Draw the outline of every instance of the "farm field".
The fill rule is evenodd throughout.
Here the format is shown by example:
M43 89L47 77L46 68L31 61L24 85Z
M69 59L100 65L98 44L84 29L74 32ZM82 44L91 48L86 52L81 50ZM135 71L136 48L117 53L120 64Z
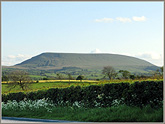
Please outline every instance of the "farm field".
M67 80L39 80L38 83L36 81L32 81L34 82L29 85L31 85L31 89L29 89L25 91L24 91L18 86L17 86L13 89L9 91L9 89L7 87L8 83L12 83L9 81L8 82L4 81L2 83L2 94L14 93L21 92L32 92L40 90L47 90L51 88L65 88L73 86L76 87L76 86L85 87L92 85L101 85L115 83L129 83L131 84L138 81L161 81L164 79L142 79L140 80L113 80L109 81L107 80L103 81L87 80L81 80L83 81L75 80L69 80L71 81Z
M35 82L30 84L31 86L31 88L25 91L22 90L22 88L21 90L19 86L17 86L13 89L10 92L7 88L8 83L11 83L10 81L7 83L8 82L4 82L6 81L2 82L2 94L14 93L19 92L32 92L40 90L46 90L52 88L66 88L72 86L88 86L92 84L97 84L98 82L99 81L84 80L85 81L70 80L71 81L67 80L39 80L38 84L35 80Z

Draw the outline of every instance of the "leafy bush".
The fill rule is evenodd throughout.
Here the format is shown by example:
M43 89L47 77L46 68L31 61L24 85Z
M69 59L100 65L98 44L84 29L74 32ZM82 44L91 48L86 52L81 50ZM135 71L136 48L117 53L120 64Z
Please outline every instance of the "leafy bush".
M77 80L83 80L84 78L84 76L83 75L79 75L76 79Z
M2 98L3 100L1 101L7 102L9 100L15 100L19 102L19 101L23 100L26 96L27 95L22 92L18 92L20 93L10 93L7 95L2 94Z
M102 86L97 85L93 85L86 87L81 88L80 86L74 87L74 86L67 88L64 89L52 88L46 91L42 91L32 92L26 94L19 92L21 93L12 93L8 95L2 95L2 100L3 102L7 102L7 100L13 100L20 101L26 98L30 100L35 100L39 99L48 98L52 100L55 105L66 106L72 106L76 104L78 106L80 105L84 107L108 107L116 105L125 104L129 106L134 106L141 107L141 108L147 105L151 105L151 107L155 108L161 106L162 106L163 96L163 81L145 81L141 82L136 82L132 84L126 83L118 83L106 84Z
M162 105L163 97L163 81L153 82L155 81L142 81L144 82L139 83L141 82L135 82L134 84L130 85L130 87L127 92L124 92L123 95L125 99L124 98L124 103L126 103L128 105L137 106L142 107L148 104L149 104L153 107L157 107L161 105Z

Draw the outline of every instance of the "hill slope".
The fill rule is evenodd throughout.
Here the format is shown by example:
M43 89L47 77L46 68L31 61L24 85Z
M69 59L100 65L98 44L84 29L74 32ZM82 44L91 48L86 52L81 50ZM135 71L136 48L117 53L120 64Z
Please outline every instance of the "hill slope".
M22 67L38 69L60 69L64 67L76 67L86 69L100 69L104 67L105 66L112 66L116 69L125 69L131 71L136 70L136 71L140 70L147 71L154 70L158 67L154 65L144 60L143 60L133 57L123 55L111 54L85 54L67 53L43 53L41 54L23 62L19 64L15 65L15 67Z

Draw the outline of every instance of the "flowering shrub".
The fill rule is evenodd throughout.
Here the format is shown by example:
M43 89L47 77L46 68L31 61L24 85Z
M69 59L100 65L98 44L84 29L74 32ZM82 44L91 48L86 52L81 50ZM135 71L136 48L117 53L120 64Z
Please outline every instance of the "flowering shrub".
M39 109L43 109L47 111L48 112L52 112L52 109L50 108L54 107L54 103L53 105L52 101L48 101L48 99L44 99L46 98L38 100L31 101L33 100L28 100L24 99L23 101L17 102L16 100L10 101L12 100L8 100L7 103L2 102L2 110L10 111L11 110L17 110L15 111L19 110L18 111L22 110L29 111L37 111Z
M86 87L79 87L81 86L65 88L64 89L60 88L53 88L46 90L42 91L32 92L26 94L19 92L21 93L11 93L7 95L3 94L2 95L2 101L6 103L8 99L9 100L16 100L17 102L22 101L25 97L30 100L35 100L44 98L48 98L53 101L54 105L59 106L74 106L79 107L79 106L87 108L98 107L106 107L117 106L121 104L124 104L130 106L144 107L149 104L152 108L156 108L160 106L162 106L163 96L163 81L144 81L140 82L136 82L131 84L127 83L114 83L102 85L93 85ZM15 101L14 104L18 104Z
M118 99L113 100L111 105L116 107L122 104L124 104L122 100L124 99L122 97L120 100Z

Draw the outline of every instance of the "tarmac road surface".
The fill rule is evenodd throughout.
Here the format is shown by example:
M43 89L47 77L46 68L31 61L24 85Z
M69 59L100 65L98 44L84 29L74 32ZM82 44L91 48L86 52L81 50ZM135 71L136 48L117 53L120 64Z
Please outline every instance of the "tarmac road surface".
M35 122L29 121L31 122L27 121L22 121L10 120L5 120L7 119L3 120L5 119L1 120L1 123L45 123L43 122Z
M43 119L39 119L25 118L10 117L2 117L1 122L2 123L45 123L49 122L56 123L83 123L81 122L71 121L57 120L53 120Z

